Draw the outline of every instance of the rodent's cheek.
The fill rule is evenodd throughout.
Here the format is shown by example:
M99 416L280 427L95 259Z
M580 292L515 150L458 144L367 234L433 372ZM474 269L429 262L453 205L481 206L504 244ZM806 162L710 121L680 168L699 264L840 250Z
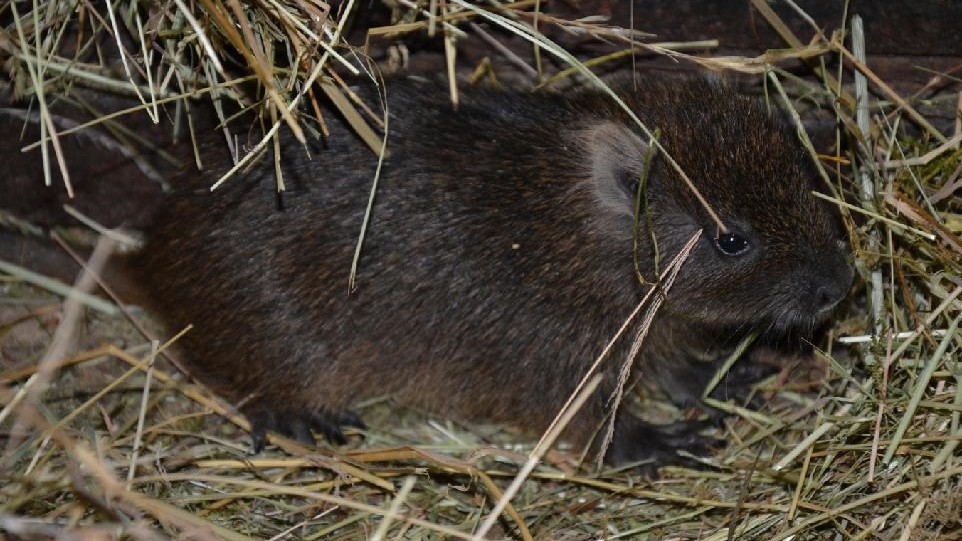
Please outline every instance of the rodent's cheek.
M683 265L670 295L675 295L675 304L686 305L709 320L716 320L724 324L737 324L752 323L775 316L783 305L798 305L797 284L802 283L796 275L804 262L794 260L775 248L767 246L755 238L750 238L751 247L736 255L721 253L714 239L703 232L702 238ZM672 254L670 250L662 250L663 261L668 261Z
M685 306L698 318L709 324L732 326L795 326L803 320L811 321L813 311L805 306L805 300L812 295L806 281L800 275L799 265L787 265L761 253L747 254L744 258L719 256L711 246L698 249L697 257L688 259L669 295L675 295L674 304Z
M752 301L758 290L760 280L764 276L757 276L752 271L752 266L740 261L729 261L717 255L713 246L699 245L685 262L673 287L677 294L685 297L686 301L709 310L726 311L741 305L747 301Z

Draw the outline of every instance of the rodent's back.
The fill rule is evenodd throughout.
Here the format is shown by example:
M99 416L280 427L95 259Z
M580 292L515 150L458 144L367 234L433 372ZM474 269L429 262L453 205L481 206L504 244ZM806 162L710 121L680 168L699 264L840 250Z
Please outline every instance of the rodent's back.
M391 106L389 149L361 256L355 292L347 291L351 264L377 160L343 128L333 134L331 147L308 161L292 141L284 146L284 178L289 190L281 196L283 210L277 209L270 163L263 163L251 174L229 180L219 193L207 194L207 187L228 164L219 163L170 198L141 261L163 312L174 327L195 324L185 340L189 367L218 391L239 402L250 392L305 395L335 410L360 397L398 391L429 405L492 412L479 391L503 388L501 372L513 366L502 366L498 349L511 346L520 355L538 355L548 341L585 333L552 324L559 301L570 311L583 304L567 277L596 256L617 259L595 245L575 242L588 215L585 208L554 209L559 202L579 198L572 190L578 157L558 125L578 120L569 110L547 106L554 118L530 118L545 101L520 95L491 95L452 113L441 96L427 100L413 95L418 89L401 88ZM550 346L548 350L572 349L570 356L580 358L598 343L593 335L589 343ZM523 145L534 140L552 150L550 160L524 154ZM618 287L635 288L627 268ZM479 371L479 358L491 366ZM324 395L309 388L320 383ZM522 111L519 100L532 107Z

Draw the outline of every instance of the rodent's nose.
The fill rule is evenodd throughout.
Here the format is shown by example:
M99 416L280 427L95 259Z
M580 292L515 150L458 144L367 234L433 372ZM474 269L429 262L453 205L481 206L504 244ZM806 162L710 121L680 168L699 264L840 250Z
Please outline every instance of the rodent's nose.
M830 311L844 298L851 287L854 280L854 270L846 261L840 260L831 265L823 275L823 281L818 286L815 291L814 298L814 303L817 308L818 312L822 313Z
M833 309L844 296L844 294L839 294L840 288L836 288L832 286L827 286L823 285L818 288L815 294L815 302L819 312L824 312Z

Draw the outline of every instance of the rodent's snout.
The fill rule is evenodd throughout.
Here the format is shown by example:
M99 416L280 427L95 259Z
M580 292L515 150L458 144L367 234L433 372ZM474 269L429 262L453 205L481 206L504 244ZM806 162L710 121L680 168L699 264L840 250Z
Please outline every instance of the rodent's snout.
M845 257L840 254L837 254L827 260L816 264L818 280L814 291L813 302L816 314L823 317L832 311L845 297L851 287L854 280L854 270Z

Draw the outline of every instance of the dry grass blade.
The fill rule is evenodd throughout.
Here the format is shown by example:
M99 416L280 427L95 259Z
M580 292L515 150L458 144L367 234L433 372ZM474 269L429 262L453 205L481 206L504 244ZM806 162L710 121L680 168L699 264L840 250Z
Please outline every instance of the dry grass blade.
M35 54L31 59L26 61L26 68L34 89L40 111L41 123L41 140L48 134L68 195L73 196L73 189L56 128L52 120L46 97L43 64L42 59L45 55L41 49L43 42L37 37L37 49ZM29 50L23 22L16 6L16 1L9 4L12 12L21 50L25 52ZM45 143L41 146L42 158L44 166L45 186L52 186L51 171L47 147ZM39 26L36 6L34 6L32 23L35 28Z
M56 294L78 300L95 309L109 315L117 314L117 308L101 298L62 283L55 279L39 274L17 265L0 260L0 271L17 279L34 284Z
M225 34L234 48L244 56L248 64L257 75L274 104L297 139L303 143L305 138L300 126L288 109L288 105L278 92L274 80L272 67L268 63L264 52L260 46L251 29L249 20L237 0L229 0L235 20L228 19L222 4L215 4L214 0L201 0L218 25L219 30ZM239 25L244 35L239 34L235 27L235 23Z

